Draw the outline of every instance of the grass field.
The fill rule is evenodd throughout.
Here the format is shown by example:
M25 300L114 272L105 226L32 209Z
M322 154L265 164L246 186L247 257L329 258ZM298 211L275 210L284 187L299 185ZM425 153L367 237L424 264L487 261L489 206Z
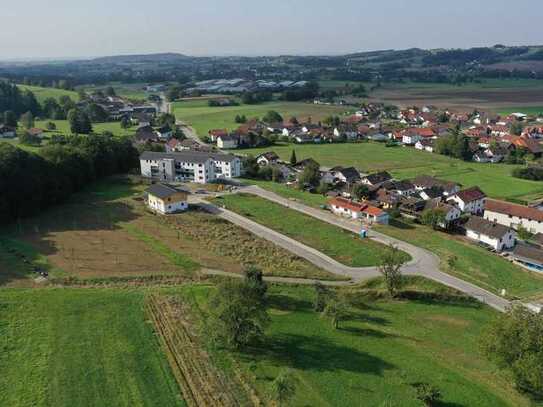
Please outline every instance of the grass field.
M249 119L257 117L261 118L269 111L273 110L279 112L286 119L294 116L300 119L306 119L310 116L314 122L331 115L338 115L347 111L347 108L336 106L324 106L298 102L272 102L259 105L246 105L227 107L209 107L206 100L199 100L197 101L174 102L173 107L173 112L178 120L181 120L188 124L193 126L200 137L207 135L209 130L226 128L232 130L240 126L234 120L236 115L244 115Z
M465 187L477 185L486 193L493 198L507 199L532 199L543 196L543 183L513 178L511 173L515 166L503 164L485 164L461 161L444 156L416 150L414 148L402 147L387 148L383 144L369 142L356 144L310 145L279 145L262 149L256 149L244 150L243 153L257 155L263 152L273 150L284 160L289 161L292 150L295 150L298 161L311 156L324 167L345 166L354 166L364 172L372 172L386 170L399 179L413 178L419 175L430 175L460 183Z
M348 266L359 267L374 266L378 264L385 247L381 244L368 239L363 240L354 234L308 216L253 195L241 194L222 196L215 201L227 208L236 212L318 250L340 262ZM405 254L407 260L409 255Z
M428 295L417 300L374 300L362 291L352 291L350 296L356 303L348 320L340 324L340 329L334 331L330 322L312 310L313 293L311 288L302 287L294 288L274 286L270 288L269 303L272 322L261 345L241 354L228 354L223 350L219 355L235 358L252 377L255 385L261 394L269 394L272 380L283 370L290 367L297 381L296 397L287 406L422 406L415 398L414 383L427 382L438 387L444 396L440 406L486 406L490 407L509 406L531 406L530 402L515 391L509 378L482 357L478 350L478 342L481 331L494 315L493 310L468 302L448 303ZM194 299L201 313L205 317L212 288L201 286L184 288L184 295ZM442 293L449 291L430 282L412 280L408 289ZM368 286L375 288L380 284L372 281Z
M543 115L543 105L541 106L537 106L515 107L510 107L500 108L500 110L499 114L502 115L508 115L512 113L516 113L518 112L523 113L529 115Z
M0 405L13 407L42 406L70 407L77 406L185 406L164 355L143 312L143 292L125 290L97 289L41 289L37 290L1 289L0 294L0 364L2 372L0 376Z
M446 272L495 293L499 293L503 289L508 290L506 295L525 298L543 293L543 276L523 269L496 255L488 252L472 243L464 241L460 237L456 238L441 232L434 231L427 227L400 221L392 221L390 226L376 225L375 230L427 249L438 255L442 262L441 269Z
M147 83L130 83L112 82L106 85L87 85L80 87L86 92L91 93L99 90L103 91L109 86L113 87L117 95L121 97L136 100L146 100L148 95L144 89Z
M28 90L34 93L39 103L42 104L44 100L51 97L57 100L62 96L68 96L77 103L79 99L77 92L67 90L52 88L41 87L24 85L17 85L20 89L24 90Z
M137 128L135 127L124 129L121 127L120 122L107 122L105 123L93 123L92 125L94 133L101 133L105 131L108 131L115 135L119 137L124 136L130 136L134 135ZM47 129L47 123L52 122L56 125L56 130L48 132L49 135L57 133L58 134L64 134L66 135L71 134L69 122L66 120L39 120L35 122L35 126L43 129Z

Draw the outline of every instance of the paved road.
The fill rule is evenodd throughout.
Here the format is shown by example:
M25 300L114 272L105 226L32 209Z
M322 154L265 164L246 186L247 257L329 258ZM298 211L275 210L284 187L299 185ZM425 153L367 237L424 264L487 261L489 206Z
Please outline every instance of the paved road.
M371 230L369 237L374 240L387 245L392 244L411 255L412 260L404 266L403 272L407 275L420 275L458 290L479 300L500 311L504 310L511 305L508 300L463 280L439 271L440 259L429 251L402 241ZM213 210L220 216L288 250L318 266L334 274L351 277L354 283L380 274L376 267L354 268L343 265L320 252L237 214L227 210L214 207L207 209ZM358 234L362 227L358 222L338 217L332 214L282 197L274 193L255 186L242 187L239 191L253 194L352 232Z

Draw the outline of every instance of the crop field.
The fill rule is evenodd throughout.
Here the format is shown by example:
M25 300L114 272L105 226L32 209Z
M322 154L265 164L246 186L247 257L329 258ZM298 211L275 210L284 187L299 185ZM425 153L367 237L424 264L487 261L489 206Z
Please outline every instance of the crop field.
M20 89L24 90L28 90L34 93L39 103L42 104L45 99L52 97L58 101L58 98L62 96L69 96L73 100L77 102L79 100L77 92L67 90L52 88L42 87L23 85L17 85Z
M412 178L422 174L429 175L457 182L466 187L477 185L486 193L493 198L505 199L530 200L543 196L543 184L539 182L513 178L511 174L515 166L503 164L495 164L466 162L440 155L416 150L414 148L400 147L387 148L383 144L370 142L354 144L305 145L282 144L266 148L243 150L244 154L258 155L263 152L273 150L285 161L289 161L292 150L295 150L298 160L311 157L325 167L344 166L353 166L366 173L386 170L399 179Z
M293 116L297 117L299 120L306 119L310 117L313 121L317 121L331 115L340 115L346 112L348 108L337 106L329 106L315 105L311 103L293 102L273 102L256 105L245 105L226 107L209 107L206 100L175 102L173 105L172 110L178 120L180 120L194 127L197 133L201 137L207 135L209 130L214 129L224 129L232 130L240 126L234 120L236 115L244 115L249 119L263 116L269 111L273 110L278 112L283 116L285 120Z
M386 247L381 244L368 239L363 240L353 234L329 224L253 195L241 194L223 196L217 199L217 203L240 214L318 250L340 262L349 266L358 267L375 266L379 264L380 257ZM406 254L406 259L410 257Z
M143 313L143 292L129 290L93 289L1 289L0 294L2 309L0 316L0 364L2 371L0 378L0 405L13 407L40 406L70 407L75 406L184 406L180 392L154 334Z
M246 267L254 264L261 268L265 275L317 278L336 280L341 278L324 271L278 247L210 214L192 210L188 213L166 217L152 215L144 209L140 198L144 186L119 180L108 180L95 185L87 191L77 195L68 203L44 212L40 216L22 221L0 234L0 283L7 285L29 285L28 277L32 277L32 267L39 267L49 272L50 278L62 281L67 278L86 280L163 276L168 277L191 278L202 268L239 273Z
M478 342L482 330L495 315L494 311L468 300L458 298L448 289L422 279L410 279L405 290L410 292L409 299L391 301L385 296L374 296L383 289L380 280L370 281L360 289L353 289L346 294L352 302L349 317L335 330L330 321L312 310L314 292L309 287L270 286L268 301L272 322L262 343L240 353L218 351L223 357L235 359L253 380L254 385L261 395L269 395L272 382L283 369L291 369L296 380L295 398L287 406L421 406L420 401L416 400L414 384L424 382L437 386L443 395L443 401L438 405L495 407L502 406L531 406L530 402L513 389L510 378L480 355ZM210 295L215 288L203 286L183 287L183 296L194 299L202 317L206 317Z
M106 85L86 85L81 87L85 92L90 93L101 90L103 92L108 86L112 86L118 96L134 100L147 100L148 93L144 89L147 83L130 83L112 82Z
M417 83L413 82L399 83L386 83L380 88L370 94L370 101L384 101L404 107L408 106L428 104L460 110L470 110L474 108L498 112L505 107L516 107L515 111L523 106L541 105L543 101L543 81L527 79L510 80L502 79L486 79L479 83L468 83L461 86L437 83Z
M502 115L508 115L512 113L516 113L518 112L523 113L529 115L543 115L543 105L538 105L540 106L533 106L511 107L506 107L500 108L499 114Z

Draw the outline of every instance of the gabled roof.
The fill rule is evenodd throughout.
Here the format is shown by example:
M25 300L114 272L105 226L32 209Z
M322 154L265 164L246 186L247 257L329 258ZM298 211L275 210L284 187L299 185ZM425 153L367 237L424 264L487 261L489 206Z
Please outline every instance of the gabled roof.
M185 189L177 188L171 185L163 183L153 184L145 191L149 194L161 199L164 199L174 195L175 194L180 192L189 193L189 191Z
M491 222L483 218L476 216L472 216L465 225L465 229L474 231L477 233L481 234L497 239L501 239L505 235L511 231L512 229L494 222Z
M392 177L389 173L385 171L386 172L382 172L371 174L363 178L365 179L373 185L382 183L388 181L392 179Z
M467 202L472 202L477 200L484 199L486 196L477 186L460 191L454 195L456 196L464 202L469 203Z
M538 221L543 221L543 211L533 208L526 206L490 199L488 199L485 206L485 210L526 219Z
M343 175L347 180L349 182L360 180L360 174L356 168L352 167L342 168L344 167L336 167L332 169L332 171L337 172Z
M269 161L274 161L279 160L279 156L274 152L273 151L269 151L261 154L256 157L257 159L261 158L265 158Z
M458 185L452 182L441 180L427 175L423 175L417 177L411 182L418 187L426 189L427 188L437 187L442 188L445 192L449 192L456 188Z
M357 212L361 213L361 212L369 214L373 216L381 216L386 213L379 208L375 207L364 202L362 203L355 202L351 200L340 197L330 199L329 203L335 206L348 209L353 212Z
M543 250L537 247L522 243L518 243L515 248L513 252L513 256L517 258L539 264L543 264Z

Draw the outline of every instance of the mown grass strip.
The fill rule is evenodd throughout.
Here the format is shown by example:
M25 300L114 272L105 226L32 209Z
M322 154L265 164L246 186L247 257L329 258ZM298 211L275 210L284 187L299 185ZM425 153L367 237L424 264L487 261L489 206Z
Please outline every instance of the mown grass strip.
M172 250L168 247L158 240L148 235L141 230L131 225L123 225L123 227L128 233L149 245L155 252L166 257L175 265L185 270L185 271L194 272L200 269L201 265L188 257L178 252Z

